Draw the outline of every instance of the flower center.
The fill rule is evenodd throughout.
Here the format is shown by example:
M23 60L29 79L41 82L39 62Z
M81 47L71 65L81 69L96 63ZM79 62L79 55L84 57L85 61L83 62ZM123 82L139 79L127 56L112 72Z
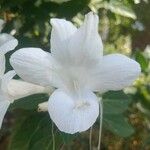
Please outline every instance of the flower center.
M78 109L91 105L89 103L82 100L77 100L75 103L75 108Z

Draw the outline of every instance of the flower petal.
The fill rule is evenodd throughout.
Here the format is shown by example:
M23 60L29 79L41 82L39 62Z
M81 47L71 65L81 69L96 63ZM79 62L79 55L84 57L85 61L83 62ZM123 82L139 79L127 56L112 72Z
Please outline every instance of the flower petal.
M2 54L0 54L0 76L1 78L4 74L5 70L5 56Z
M44 112L48 111L48 102L47 101L45 102L39 103L38 106L38 112Z
M57 28L61 32L58 32L58 30L55 31L53 28L52 32L51 41L52 51L52 55L54 50L55 54L54 56L63 64L80 65L86 65L91 63L95 63L95 60L99 59L99 57L101 57L103 53L103 47L101 39L98 33L98 25L99 19L98 21L98 16L91 12L86 15L85 20L83 24L80 28L76 30L76 29L73 25L68 23L69 22L63 23L62 23L60 19L57 19L57 23L59 22L59 24L57 24ZM56 39L55 37L55 47L53 46L54 36L54 30L57 37ZM64 32L62 34L61 30ZM63 30L62 30L62 26L63 26ZM57 53L55 52L56 50L57 52ZM59 49L58 47L59 45Z
M40 93L44 93L51 94L53 90L52 86L51 88L41 87L43 86L41 86L26 82L25 81L12 79L9 83L8 86L8 92L11 97L16 100L27 96Z
M5 100L1 100L3 101L0 100L0 129L1 129L2 123L7 110L10 104L10 102ZM0 99L1 99L1 98L0 97Z
M96 95L94 93L90 92L86 92L82 93L82 97L76 99L75 97L72 97L63 91L59 90L56 90L51 96L48 103L48 111L50 115L51 118L59 129L60 130L67 133L73 134L77 132L81 132L89 129L95 122L99 114L99 106Z
M17 46L18 42L15 38L8 34L2 33L4 34L0 34L0 76L2 76L4 74L5 70L5 58L4 54L8 53L7 52L12 50ZM0 19L0 23L1 25L1 21Z
M69 38L74 34L77 29L72 23L63 19L51 19L51 21L50 21L52 26L51 39L50 38L51 46L51 50L52 56L53 54L56 58L61 59L61 58L66 56L68 52L67 51L67 47Z
M10 70L12 71L8 71L6 74L5 73L3 77L2 75L1 82L1 91L4 96L5 94L5 97L7 97L9 101L13 101L14 100L10 98L8 91L8 85L10 81L16 74L14 70Z
M57 74L55 71L54 67L56 67L56 64L53 64L53 60L50 54L44 51L39 48L23 48L13 53L13 54L10 59L10 62L12 66L18 75L24 80L28 82L29 82L43 86L56 86L61 82Z
M97 15L92 12L90 12L85 16L85 20L83 24L71 38L68 44L68 48L70 52L70 62L73 62L79 65L89 64L91 63L95 63L95 60L99 59L103 54L103 46L102 41L98 33L98 26L99 20Z
M52 45L52 55L57 61L60 65L62 69L59 72L62 78L64 84L67 85L67 88L73 86L75 81L81 87L83 87L87 84L85 84L89 78L88 74L90 69L98 63L103 53L103 47L101 39L98 33L98 16L93 14L91 11L90 13L86 15L85 20L85 21L82 26L78 29L73 29L75 28L72 24L68 22L63 20L57 19L52 20L53 27L52 32L51 44L53 45L53 44L55 40L55 46L58 46L53 50L54 47ZM58 43L56 43L57 41L58 39ZM59 45L60 48L58 48Z
M9 51L13 50L18 44L17 38L16 40L13 36L12 36L8 34L4 33L2 34L0 34L0 52L1 54L5 54Z
M93 79L91 81L90 79L89 88L90 86L92 90L101 92L101 93L105 92L109 90L120 90L126 87L131 85L133 82L139 75L141 71L140 65L135 61L123 55L119 54L110 54L112 55L108 55L104 56L101 62L94 72L93 70L93 75L91 75Z

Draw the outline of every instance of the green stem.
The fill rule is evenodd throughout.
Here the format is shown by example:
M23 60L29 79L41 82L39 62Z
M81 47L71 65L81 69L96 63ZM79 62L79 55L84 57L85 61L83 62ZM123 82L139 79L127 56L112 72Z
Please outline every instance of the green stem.
M53 146L53 150L55 150L55 141L54 128L54 123L52 121L52 129L51 133L52 131L52 136Z
M99 106L100 112L100 121L99 132L98 145L97 150L100 150L101 146L101 140L102 128L103 114L103 104L101 99L100 98L99 104L100 108Z
M92 127L90 128L89 141L89 150L92 150Z

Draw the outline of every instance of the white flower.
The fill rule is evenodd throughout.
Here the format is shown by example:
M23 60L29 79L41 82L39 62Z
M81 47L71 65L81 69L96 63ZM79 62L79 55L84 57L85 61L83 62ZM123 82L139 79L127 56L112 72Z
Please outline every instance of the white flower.
M33 94L42 93L49 93L49 89L36 85L19 80L16 80L12 79L16 74L14 70L8 72L2 76L1 75L0 82L0 127L1 129L2 122L8 108L10 104L14 102L14 100L16 100Z
M5 74L4 75L5 69L5 55L8 51L12 50L17 46L18 42L14 37L8 34L4 33L2 34L0 34L0 127L1 129L2 122L8 108L10 104L14 102L14 100L27 96L32 94L41 93L47 93L48 91L46 88L36 85L19 80L17 80L11 79L17 74L13 70L8 72ZM0 19L0 29L2 28L2 24Z
M122 89L127 86L131 85L140 73L140 67L138 63L131 59L127 57L120 54L115 54L103 56L103 47L101 39L98 33L98 16L91 12L85 16L85 20L82 26L78 29L70 22L63 19L51 19L52 28L51 39L51 53L46 52L38 48L24 48L19 50L12 55L10 60L11 64L19 76L26 81L48 87L51 85L57 88L49 98L48 106L48 110L51 118L59 129L64 132L71 133L71 134L84 131L88 129L93 125L97 118L99 114L99 110L98 97L92 92L98 91L101 93L105 92L109 90L118 90Z
M3 119L8 107L9 107L11 100L8 95L7 88L6 88L9 81L15 74L15 72L13 71L9 71L8 73L4 74L5 70L5 56L4 56L8 51L12 50L17 46L18 42L15 38L10 35L5 33L1 33L0 36L0 127L1 129L2 121ZM4 21L0 19L0 31L1 31L3 27Z

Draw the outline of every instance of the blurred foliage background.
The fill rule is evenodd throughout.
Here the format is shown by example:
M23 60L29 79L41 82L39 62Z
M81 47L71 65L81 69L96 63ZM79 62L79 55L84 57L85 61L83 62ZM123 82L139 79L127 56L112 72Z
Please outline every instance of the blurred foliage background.
M12 33L19 41L19 45L16 49L23 47L39 47L47 51L50 51L50 47L49 43L51 27L49 22L51 17L64 18L73 22L76 26L80 26L82 24L85 14L92 10L99 15L100 20L99 31L102 37L104 45L104 53L122 53L134 59L139 62L142 68L142 72L140 76L134 84L123 91L113 92L108 92L103 95L104 109L104 116L102 138L102 150L150 150L150 69L150 2L147 0L0 0L0 18L6 21L5 27L2 32ZM54 149L69 150L87 150L89 147L89 131L82 134L70 135L59 132L55 126L52 133L52 123L47 113L37 113L37 107L38 103L48 100L48 95L33 95L16 102L12 105L4 120L3 127L0 132L0 150L50 150ZM93 135L92 146L93 150L96 148L98 136L99 118L93 129ZM8 61L7 66L9 71L10 66ZM7 57L8 59L11 52Z

